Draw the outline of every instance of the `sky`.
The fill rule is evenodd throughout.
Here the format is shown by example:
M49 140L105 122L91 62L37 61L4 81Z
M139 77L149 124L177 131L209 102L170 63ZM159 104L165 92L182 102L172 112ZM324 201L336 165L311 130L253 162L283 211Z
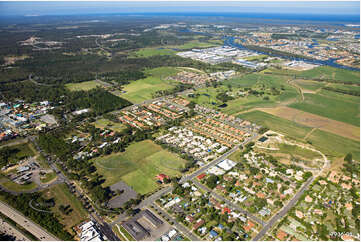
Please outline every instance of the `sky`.
M168 12L177 13L186 13L199 12L203 13L212 12L223 13L227 12L231 13L270 13L293 14L335 15L360 15L360 1L309 1L305 2L295 1L291 2L287 1L229 1L175 1L169 0L156 2L150 1L134 1L130 2L120 1L94 2L96 1L86 2L61 1L47 2L43 1L37 2L30 1L22 2L10 2L8 1L0 2L0 16L19 15L62 15L85 14L127 13L153 13L151 12L162 13Z

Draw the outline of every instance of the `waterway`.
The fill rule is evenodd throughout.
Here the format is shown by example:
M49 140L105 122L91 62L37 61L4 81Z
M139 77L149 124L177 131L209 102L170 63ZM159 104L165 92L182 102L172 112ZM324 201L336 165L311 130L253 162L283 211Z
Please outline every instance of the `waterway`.
M255 52L259 54L265 54L271 56L277 57L281 57L287 59L299 61L303 61L307 63L315 64L320 65L326 65L337 68L350 70L355 71L360 71L360 69L346 66L338 64L336 61L338 59L334 59L330 58L329 60L322 61L324 60L307 59L303 58L290 57L267 53L266 52L258 51L251 50L241 44L236 43L234 42L235 38L232 36L228 36L224 38L224 45L234 47L239 49L251 51Z

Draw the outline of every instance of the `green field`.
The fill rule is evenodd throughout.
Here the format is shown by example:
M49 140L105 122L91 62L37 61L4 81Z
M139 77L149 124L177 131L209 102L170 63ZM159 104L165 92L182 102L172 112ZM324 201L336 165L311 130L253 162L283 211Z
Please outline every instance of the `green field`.
M158 145L149 140L135 143L128 147L125 152L113 154L106 156L97 158L93 160L99 174L103 175L106 180L104 184L106 186L111 185L121 180L125 182L139 193L144 194L152 191L158 187L155 176L161 173L171 176L181 175L179 170L184 167L186 161L180 158L175 154L169 152L163 149Z
M311 142L314 147L325 153L328 157L336 157L345 156L348 152L352 153L355 159L360 159L360 146L359 142L343 137L320 130L316 130L308 136L307 141ZM298 124L260 111L254 111L242 114L237 117L239 117L251 121L269 128L274 131L279 132L289 137L294 139L299 140L303 139L307 133L311 131L311 128L304 126Z
M19 192L23 192L31 190L37 188L37 186L36 184L32 182L28 184L21 185L11 181L6 178L4 178L8 180L1 183L1 185L7 189L12 191Z
M174 50L165 48L143 48L133 53L132 56L137 57L147 57L161 55L174 55L176 52Z
M288 154L292 156L300 156L307 159L318 159L322 158L320 154L311 150L302 148L298 146L294 145L291 145L282 143L282 144L279 145L279 151L276 152L279 153L283 153Z
M342 98L338 98L330 97L316 94L304 93L305 99L303 102L295 103L289 105L290 107L322 116L339 121L348 123L359 127L359 116L360 104L343 100ZM343 95L347 97L348 95Z
M325 83L321 82L306 80L296 80L295 83L303 89L314 91L315 91L324 86L325 86Z
M47 183L51 181L57 177L55 172L50 172L48 173L44 176L45 177L40 179L42 183Z
M346 69L335 68L327 66L322 66L306 71L302 71L300 75L296 76L301 76L306 78L315 79L329 79L343 81L351 82L356 83L360 83L360 73L355 71L345 70Z
M102 129L107 128L117 132L120 132L126 128L126 126L124 124L120 123L116 123L111 121L107 119L102 118L97 120L92 124L97 128L101 128Z
M60 220L65 226L68 231L74 234L72 231L72 227L87 219L88 217L87 211L83 207L81 203L69 190L65 184L57 184L48 189L43 192L44 195L47 199L54 198L55 203L56 205L51 210L61 218ZM70 205L72 211L67 215L63 214L59 209L60 204L64 206Z
M64 86L69 89L71 91L87 91L95 88L102 85L97 82L94 80L92 81L88 81L77 83L69 83Z
M265 59L269 57L268 55L259 55L255 56L252 56L244 58L243 59L250 61L254 61L261 60Z
M170 48L179 50L183 50L195 48L206 48L216 46L218 46L219 41L214 41L214 43L208 42L201 42L197 40L193 40L186 43L182 45L165 45L164 48Z
M198 104L214 108L224 103L216 99L218 92L222 91L230 92L234 95L235 99L227 102L227 107L219 108L222 112L229 114L234 114L257 107L274 107L282 102L286 102L298 100L300 96L297 90L286 82L286 78L281 76L272 76L257 73L253 74L249 74L223 81L222 86L215 88L212 87L197 89L194 94L201 94L193 98L189 97L184 97L187 99L195 102ZM238 96L238 92L244 92L244 88L251 88L258 91L264 91L265 93L263 96L249 95L245 97ZM280 95L273 95L269 94L270 88L275 88L281 92ZM268 100L263 98L267 95ZM231 89L228 88L230 85Z
M146 73L151 76L144 79L140 79L136 81L134 81L129 84L124 86L124 91L127 92L119 96L128 100L133 103L140 103L148 99L152 99L152 95L157 91L171 89L173 86L173 82L164 80L167 76L173 75L180 71L175 68L167 67L154 68L156 69L147 70Z
M304 126L291 121L284 119L278 117L264 112L258 111L253 111L246 113L237 116L239 117L250 121L266 127L277 132L279 132L285 135L295 139L303 139L306 135L307 133L311 131L311 128L309 127Z

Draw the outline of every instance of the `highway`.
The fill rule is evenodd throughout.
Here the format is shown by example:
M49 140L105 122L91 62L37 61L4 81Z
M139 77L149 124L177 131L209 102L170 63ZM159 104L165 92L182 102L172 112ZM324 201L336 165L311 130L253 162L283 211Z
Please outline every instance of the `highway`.
M273 227L274 224L282 219L288 212L297 202L299 199L308 188L311 183L313 182L316 177L312 176L307 181L296 194L281 211L274 215L266 224L254 238L253 240L257 241L262 239L269 229Z
M3 234L9 235L14 237L16 241L29 241L31 240L27 237L15 227L1 218L0 219L0 232L5 233Z
M53 235L52 235L44 229L37 224L32 221L8 205L0 201L0 211L5 215L21 226L32 234L37 238L43 241L59 241L59 239Z

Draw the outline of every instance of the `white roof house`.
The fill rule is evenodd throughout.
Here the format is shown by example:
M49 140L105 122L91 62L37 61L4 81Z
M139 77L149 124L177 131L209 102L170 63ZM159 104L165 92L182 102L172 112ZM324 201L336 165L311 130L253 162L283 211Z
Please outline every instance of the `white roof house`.
M231 160L227 159L224 160L219 163L218 164L217 166L225 170L226 171L231 170L237 163Z

